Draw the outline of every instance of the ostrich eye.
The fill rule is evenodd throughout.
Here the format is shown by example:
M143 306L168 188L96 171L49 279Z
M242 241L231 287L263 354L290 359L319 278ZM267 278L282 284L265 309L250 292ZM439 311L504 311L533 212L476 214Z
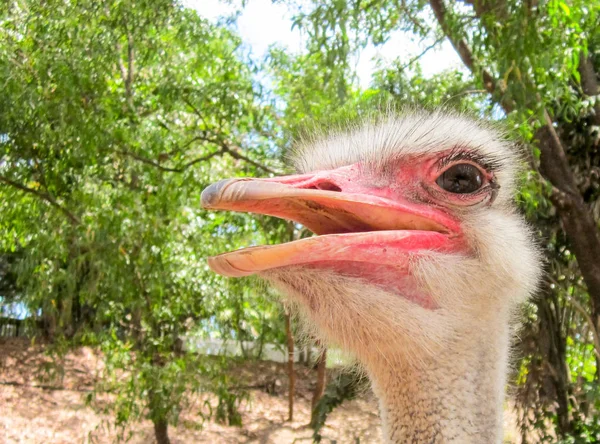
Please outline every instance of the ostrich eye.
M443 189L449 192L459 194L465 194L472 193L480 189L483 183L483 176L480 170L476 167L470 164L457 164L444 171L435 182Z

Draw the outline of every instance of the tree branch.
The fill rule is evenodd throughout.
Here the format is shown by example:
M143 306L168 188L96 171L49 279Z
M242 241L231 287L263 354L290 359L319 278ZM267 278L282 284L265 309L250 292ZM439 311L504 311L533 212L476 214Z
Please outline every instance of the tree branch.
M479 66L476 61L468 44L464 38L456 38L453 34L447 20L447 11L443 0L429 0L430 5L442 30L453 46L459 55L466 67L471 71L473 75L481 75L484 87L492 96L496 91L496 83L491 73L487 70ZM512 112L512 105L501 103L507 113Z
M597 359L600 359L600 338L598 330L593 320L582 305L572 297L568 296L567 298L569 302L584 319L588 325L592 333L594 346L594 351Z
M129 98L133 96L133 92L132 90L134 79L134 45L132 33L128 31L127 33L128 55L128 59L127 80L126 84L128 91Z
M535 135L540 142L540 147L542 154L540 161L540 169L543 175L548 179L563 192L569 194L571 198L580 197L576 181L571 170L562 141L556 131L552 119L546 110L544 110L544 117L545 121L543 126L539 128Z
M596 73L592 62L590 58L585 56L583 51L580 51L580 58L578 70L580 74L583 93L588 97L593 96L597 96L600 94L600 90L597 79ZM597 97L594 108L594 124L600 126L600 97Z
M242 160L253 165L258 168L268 173L274 174L278 174L277 172L266 166L258 162L253 160L239 152L240 148L233 147L223 141L219 140L212 139L208 137L204 136L197 136L198 140L203 140L210 143L220 147L222 151L227 153L235 159ZM193 104L193 103L186 98L183 98L185 102L202 121L206 130L207 125L202 114Z
M507 4L505 0L464 0L464 3L472 6L476 13L477 17L481 18L487 14L493 13L496 18L504 19L509 15L508 11Z
M222 151L228 154L235 159L240 160L247 162L264 171L275 175L280 174L274 170L258 162L253 160L246 156L240 153L241 149L237 147L233 147L227 144L226 142L212 139L207 137L201 136L197 136L205 141L213 144L220 147Z
M425 48L421 53L409 60L409 62L399 68L402 71L409 67L414 63L424 56L425 54L436 46L443 40L447 37L446 36L442 36L437 39L430 45Z
M129 151L125 150L120 150L116 152L122 155L127 156L146 164L150 165L159 169L166 172L182 172L178 168L174 168L168 167L162 165L158 162L153 160Z
M186 142L182 145L176 147L163 154L167 158L168 158L184 150L197 141L204 140L202 136L195 136L187 142ZM167 131L171 132L171 129L164 125L164 127Z
M118 153L132 158L141 162L152 166L166 172L181 173L187 169L195 164L208 160L215 156L223 154L224 150L219 150L200 157L174 168L165 166L156 161L152 160L129 151L121 150L122 151L117 151Z
M65 214L69 220L73 225L77 225L81 223L80 219L71 212L65 207L61 205L48 193L41 192L35 189L26 186L12 180L4 176L0 176L0 181L8 185L18 189L26 193L34 195L47 202L51 205Z
M221 146L224 152L226 152L235 159L242 160L253 165L258 168L268 173L275 174L279 174L270 168L259 163L238 152L236 148L230 147L224 143Z
M134 46L133 37L127 29L127 68L125 65L121 57L122 49L121 45L118 41L116 44L118 59L118 63L121 73L121 75L125 88L127 103L130 109L133 109L133 93L134 71Z
M406 5L406 0L402 0L401 2L402 10L406 15L415 28L419 30L422 36L425 36L427 33L427 29L425 29L422 23L420 23L418 19L411 12L407 4Z
M222 155L224 151L222 150L218 150L203 156L202 156L186 163L179 167L179 172L183 172L186 169L198 163L208 160L213 157Z
M230 146L226 142L213 139L203 135L199 135L187 142L181 147L172 151L172 153L184 148L199 140L208 142L220 148L213 152L182 164L176 167L168 167L163 165L159 162L126 150L120 150L116 152L157 168L162 171L176 173L181 173L190 167L196 164L227 153L235 159L244 161L270 174L279 174L278 172L250 158L239 152L239 148Z
M182 98L186 104L191 108L196 115L202 122L204 126L203 130L207 130L208 126L204 118L204 117L193 103L186 97Z

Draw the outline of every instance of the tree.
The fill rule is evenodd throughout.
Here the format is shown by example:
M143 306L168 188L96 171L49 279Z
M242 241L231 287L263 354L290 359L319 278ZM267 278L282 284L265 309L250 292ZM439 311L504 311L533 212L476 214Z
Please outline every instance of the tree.
M292 325L291 315L287 312L285 315L285 320L287 340L287 364L289 384L288 403L288 421L292 422L293 420L295 390L296 379L294 365L295 358L294 347L294 339Z
M323 396L325 391L326 383L326 375L327 353L327 349L323 348L320 353L317 360L316 364L317 374L317 379L316 383L311 400L311 417L310 424L316 424L316 407L318 403Z
M106 359L106 374L99 388L118 393L111 406L119 428L143 416L153 420L157 442L168 443L168 423L175 423L190 391L221 388L219 363L186 351L184 339L214 317L220 301L228 296L228 285L208 271L203 259L232 242L260 240L264 234L255 221L246 216L210 215L200 209L200 191L209 183L223 176L239 174L266 175L278 167L273 147L267 141L270 130L270 102L260 102L251 66L238 59L239 40L227 30L212 25L170 1L115 2L13 1L0 5L0 78L3 86L0 98L0 251L19 252L13 267L21 291L16 299L43 320L46 337L56 345L89 344L99 345Z

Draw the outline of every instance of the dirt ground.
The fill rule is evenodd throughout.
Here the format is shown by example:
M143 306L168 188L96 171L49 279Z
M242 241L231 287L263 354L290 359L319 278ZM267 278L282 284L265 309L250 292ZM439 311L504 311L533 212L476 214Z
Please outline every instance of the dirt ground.
M0 339L0 443L107 443L116 441L116 432L111 426L111 418L86 406L85 397L89 392L102 365L101 357L91 349L84 347L66 356L61 383L45 378L39 368L51 370L43 353L43 345L32 346L28 339ZM172 443L311 443L312 430L306 426L310 417L311 390L315 386L315 372L298 365L294 418L294 422L287 422L287 377L284 365L270 362L250 362L236 369L237 376L259 386L261 381L276 381L277 392L273 395L259 389L249 389L250 399L242 404L241 410L243 426L231 427L204 420L196 413L207 398L199 398L181 415L179 426L168 428ZM377 443L382 441L376 401L371 393L366 393L355 400L346 402L329 416L322 433L324 443ZM153 443L153 427L149 420L132 426L130 443Z

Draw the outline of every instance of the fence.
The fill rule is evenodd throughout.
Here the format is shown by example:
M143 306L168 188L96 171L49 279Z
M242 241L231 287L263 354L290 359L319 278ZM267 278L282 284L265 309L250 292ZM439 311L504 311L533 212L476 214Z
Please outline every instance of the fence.
M184 338L184 348L189 351L205 355L248 356L258 356L260 346L257 342L249 341L241 341L217 339L189 338ZM35 332L31 320L25 319L24 320L6 317L0 317L0 337L22 337L33 336ZM287 348L283 345L264 343L262 347L260 359L262 360L287 363ZM314 360L320 351L316 348L310 348L309 352L307 347L297 347L294 356L294 362L303 362L309 360L311 355ZM343 365L349 362L347 357L337 350L333 349L328 351L328 365Z
M12 318L4 317L0 317L0 337L18 337L27 336L29 332L29 327L24 320Z

